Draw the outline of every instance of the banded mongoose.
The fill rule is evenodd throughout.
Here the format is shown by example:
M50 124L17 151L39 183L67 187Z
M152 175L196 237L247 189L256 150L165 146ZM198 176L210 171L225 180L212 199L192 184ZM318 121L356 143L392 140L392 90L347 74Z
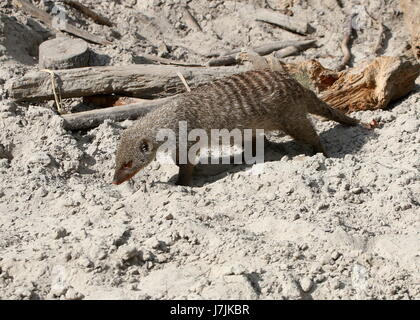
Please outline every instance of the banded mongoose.
M311 145L316 153L320 152L327 156L319 137L306 114L311 113L346 125L353 126L359 124L358 120L347 116L341 112L332 108L317 97L315 93L301 85L288 74L282 71L272 71L267 69L250 71L213 81L176 97L165 105L150 112L145 116L136 121L134 125L123 132L116 154L116 165L113 183L119 184L129 179L155 159L156 151L163 141L157 141L156 136L159 129L164 128L171 129L177 133L179 126L179 121L187 121L188 131L197 128L205 129L210 137L210 129L262 129L266 131L281 130L296 140ZM181 164L177 163L179 167L177 185L190 185L192 181L193 163Z

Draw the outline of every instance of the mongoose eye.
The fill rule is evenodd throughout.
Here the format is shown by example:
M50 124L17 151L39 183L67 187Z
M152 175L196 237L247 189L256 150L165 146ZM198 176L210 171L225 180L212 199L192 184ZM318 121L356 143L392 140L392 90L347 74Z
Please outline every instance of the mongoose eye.
M140 146L140 150L143 152L148 152L149 150L149 146L146 142L142 142Z
M123 170L124 169L130 169L132 166L132 161L130 161L125 163L122 165Z

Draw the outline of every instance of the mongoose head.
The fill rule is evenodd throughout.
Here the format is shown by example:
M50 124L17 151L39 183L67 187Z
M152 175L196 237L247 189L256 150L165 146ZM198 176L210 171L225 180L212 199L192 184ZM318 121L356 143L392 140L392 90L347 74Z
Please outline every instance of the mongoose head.
M114 177L112 183L118 185L130 179L142 169L155 159L156 149L151 139L145 136L137 134L133 134L130 130L126 130L121 136L121 140L116 153L115 168Z

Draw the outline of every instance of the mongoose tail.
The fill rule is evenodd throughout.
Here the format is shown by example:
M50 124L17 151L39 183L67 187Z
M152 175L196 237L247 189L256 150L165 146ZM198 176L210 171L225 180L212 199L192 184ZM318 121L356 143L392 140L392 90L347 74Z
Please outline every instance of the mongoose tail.
M329 105L323 101L318 98L313 91L308 90L309 94L314 97L314 102L307 105L308 112L340 123L344 125L353 126L359 125L366 129L370 130L378 127L379 124L375 119L368 123L361 122L357 119L348 116L342 112L338 110L334 109Z
M353 126L357 125L361 122L357 119L353 118L346 115L342 112L338 110L334 109L326 103L318 98L313 91L308 90L308 95L313 96L315 102L307 104L308 112L340 123L344 125Z

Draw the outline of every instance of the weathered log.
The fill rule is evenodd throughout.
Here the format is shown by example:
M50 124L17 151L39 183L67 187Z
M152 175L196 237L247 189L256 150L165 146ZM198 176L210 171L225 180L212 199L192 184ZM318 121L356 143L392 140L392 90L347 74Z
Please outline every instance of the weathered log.
M73 39L64 37L57 38L45 41L39 46L39 64L40 68L55 69L67 69L72 68L87 67L89 64L90 53L87 42L80 39Z
M149 101L131 104L123 106L119 106L89 111L63 115L64 123L64 128L67 130L86 130L97 126L106 120L121 121L128 119L136 119L144 115L152 110L161 106L168 102L172 97L167 98L157 99Z
M66 32L75 36L86 40L94 43L106 45L106 44L110 44L112 43L100 37L91 34L85 31L79 29L65 21L60 21L58 24L56 18L54 18L46 12L38 8L29 2L25 0L14 0L15 5L20 8L26 13L39 20L45 24L48 28L54 31L58 30Z
M255 20L264 22L276 25L286 30L300 35L306 35L309 31L309 27L308 23L300 21L289 16L278 13L271 10L265 9L258 9L255 13Z
M129 65L127 66L113 66L80 68L54 71L56 83L59 89L62 98L71 98L111 93L119 95L143 98L156 98L168 96L186 91L177 74L179 71L192 86L196 86L214 79L240 72L240 68L205 68L152 65ZM12 80L9 87L9 93L12 98L19 101L38 101L54 99L50 74L38 71L33 71L20 78Z
M405 23L410 34L411 40L411 45L414 56L418 59L420 59L420 4L418 0L400 0L400 6L404 14Z

